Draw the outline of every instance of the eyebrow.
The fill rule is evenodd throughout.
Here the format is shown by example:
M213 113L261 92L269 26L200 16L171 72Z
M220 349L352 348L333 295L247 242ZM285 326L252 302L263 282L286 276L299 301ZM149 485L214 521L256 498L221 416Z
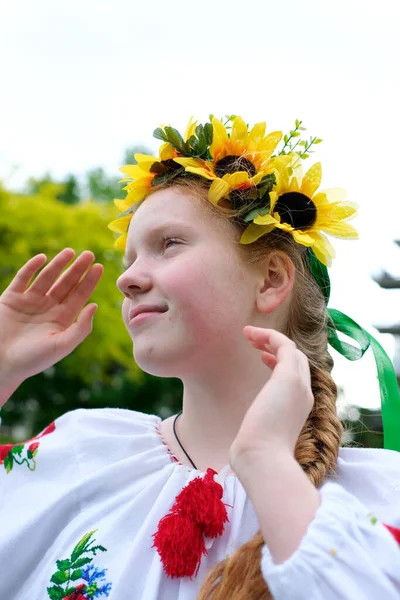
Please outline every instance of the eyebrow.
M154 237L158 234L163 230L169 227L184 227L189 229L193 229L190 224L178 221L168 221L157 226L147 232L147 237ZM123 263L126 268L129 264L129 249L127 249L123 257Z

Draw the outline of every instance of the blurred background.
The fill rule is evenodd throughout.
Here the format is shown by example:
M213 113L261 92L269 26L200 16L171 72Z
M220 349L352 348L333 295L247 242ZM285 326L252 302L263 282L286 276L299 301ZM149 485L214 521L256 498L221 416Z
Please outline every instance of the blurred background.
M301 118L309 133L325 140L305 164L321 159L324 168L323 187L345 187L350 200L360 203L359 217L353 223L360 232L360 241L332 240L338 253L330 272L332 284L331 306L349 315L377 338L400 371L400 291L400 192L397 188L400 90L399 42L400 6L397 0L338 0L331 2L288 0L284 2L219 0L196 3L155 0L150 4L121 0L70 0L66 2L20 0L0 6L0 292L6 287L20 266L33 255L45 251L49 260L65 246L73 247L77 253L90 248L106 269L92 300L99 304L92 334L68 357L45 372L24 382L0 412L0 443L15 443L33 436L64 412L80 407L120 407L167 416L179 410L183 389L180 380L157 378L143 373L133 362L132 345L121 319L122 296L114 283L122 270L121 253L113 248L114 235L106 226L118 213L111 199L124 197L119 166L134 162L134 152L156 153L160 144L151 134L159 124L169 124L183 131L191 114L203 122L213 115L240 114L249 124L266 120L268 130L289 130ZM380 400L374 359L369 349L362 360L351 364L332 350L335 365L333 375L339 387L338 409L347 427L345 443L382 447Z

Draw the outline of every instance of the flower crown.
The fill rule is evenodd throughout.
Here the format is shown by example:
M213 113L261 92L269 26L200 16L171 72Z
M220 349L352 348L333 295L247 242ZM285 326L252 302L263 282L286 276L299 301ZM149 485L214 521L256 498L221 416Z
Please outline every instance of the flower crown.
M296 120L294 129L284 136L278 131L266 134L266 123L256 123L251 130L240 116L231 115L223 122L211 115L210 122L199 124L191 118L183 136L174 128L166 126L155 129L153 136L164 142L159 149L159 157L142 154L134 154L137 164L123 166L120 170L127 176L121 181L126 183L127 197L122 200L115 199L114 203L121 212L107 227L121 234L113 244L119 249L125 249L129 224L139 203L145 199L156 185L187 177L198 178L209 181L208 200L215 205L225 200L233 209L240 208L243 220L248 223L240 239L240 243L249 244L276 228L283 230L292 235L296 242L311 249L316 258L325 266L331 266L335 251L325 234L342 238L357 238L358 234L352 226L344 222L355 215L358 205L344 200L346 191L337 188L318 191L322 176L321 163L316 163L303 175L301 162L310 156L312 146L321 142L319 138L302 139L302 121Z

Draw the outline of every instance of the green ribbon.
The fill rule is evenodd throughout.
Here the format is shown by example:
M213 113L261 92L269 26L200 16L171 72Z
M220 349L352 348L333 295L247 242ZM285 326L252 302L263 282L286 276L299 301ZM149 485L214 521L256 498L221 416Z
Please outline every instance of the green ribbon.
M349 317L338 310L327 308L329 317L328 326L328 343L337 351L347 359L352 361L361 359L368 348L372 347L377 369L381 400L381 408L384 437L384 448L387 449L400 451L400 394L396 374L391 360L383 348L375 338ZM330 281L327 267L318 260L309 247L307 257L310 270L320 287L327 305L330 297ZM339 339L337 332L345 334L357 343L358 347Z

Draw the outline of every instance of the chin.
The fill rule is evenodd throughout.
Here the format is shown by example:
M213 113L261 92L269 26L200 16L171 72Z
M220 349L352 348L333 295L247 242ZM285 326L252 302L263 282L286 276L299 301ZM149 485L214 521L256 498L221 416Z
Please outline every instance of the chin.
M177 378L182 380L198 371L199 365L195 358L193 351L189 351L189 349L175 348L170 344L163 348L156 347L149 344L145 347L139 347L138 343L134 347L133 358L141 370L153 376L165 378Z
M133 357L136 363L142 371L151 375L158 377L168 378L173 377L179 377L176 372L177 372L176 363L170 360L164 360L167 355L169 359L171 359L170 353L168 349L163 352L156 354L154 347L148 346L145 350L141 349L140 351L134 347Z

